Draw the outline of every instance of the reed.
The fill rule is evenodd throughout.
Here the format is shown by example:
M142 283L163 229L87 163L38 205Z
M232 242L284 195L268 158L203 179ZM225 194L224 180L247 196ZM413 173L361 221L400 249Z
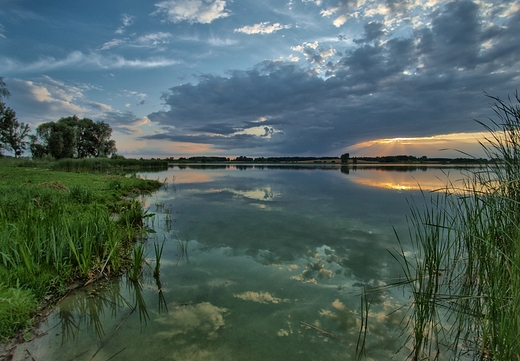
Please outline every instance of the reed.
M411 359L416 360L429 359L458 360L465 356L475 360L520 360L520 246L520 99L517 92L513 100L506 102L492 96L496 119L486 126L490 136L481 143L489 157L495 161L484 165L477 171L469 172L461 188L448 183L444 193L435 195L426 200L426 211L420 211L414 205L410 219L410 237L413 243L412 257L401 248L396 257L400 262L412 294L412 302L407 326L410 327Z
M160 264L162 256L165 241L163 239L163 241L160 245L156 242L154 243L155 259L155 264L153 274L154 278L158 278L160 274Z
M142 160L119 158L114 159L104 158L82 158L80 159L63 159L52 163L52 169L57 170L62 170L71 172L102 171L104 172L117 170L140 169L167 169L168 165L167 161L163 160L152 160L140 159Z
M367 336L368 330L368 322L370 311L370 302L368 298L366 289L364 289L360 299L360 328L358 333L358 337L356 347L355 361L359 361L367 358L366 347Z
M137 282L141 276L144 267L146 255L145 257L145 246L143 243L139 243L134 246L132 252L131 265L129 270L126 276L133 282Z

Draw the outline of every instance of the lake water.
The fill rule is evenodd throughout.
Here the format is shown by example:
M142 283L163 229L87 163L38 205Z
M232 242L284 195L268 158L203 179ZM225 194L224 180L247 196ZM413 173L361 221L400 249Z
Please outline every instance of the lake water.
M155 230L147 242L147 264L141 281L137 285L123 278L104 282L75 292L60 303L39 330L41 337L18 347L14 360L31 357L38 360L354 360L361 322L361 292L401 280L402 271L390 252L400 247L393 230L403 236L403 246L408 252L406 216L410 214L409 202L415 199L421 204L421 189L427 192L444 186L448 171L452 179L461 178L457 169L422 167L359 167L321 166L317 167L239 166L174 167L161 173L142 173L144 177L168 181L169 185L143 200L154 217L148 218L148 225ZM370 309L366 346L368 360L404 359L409 351L403 345L407 336L401 327L409 297L402 289L394 288L368 294ZM154 278L155 255L154 246L164 244L159 278Z

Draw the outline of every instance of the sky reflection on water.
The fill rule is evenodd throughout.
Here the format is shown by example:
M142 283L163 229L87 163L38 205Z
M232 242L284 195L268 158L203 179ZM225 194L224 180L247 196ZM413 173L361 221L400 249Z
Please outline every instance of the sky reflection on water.
M149 237L146 273L138 284L121 279L94 285L85 290L79 290L62 302L41 329L42 337L18 348L15 360L22 360L28 353L38 359L69 360L338 360L353 359L360 325L360 292L400 280L400 267L388 252L398 247L393 229L402 234L407 234L405 218L409 211L408 200L421 194L417 188L382 186L392 184L428 183L428 187L440 188L446 172L440 169L411 169L402 171L361 168L356 169L276 167L174 167L165 172L145 174L148 178L175 179L172 184L146 199L151 212L157 214L148 224L158 232ZM391 289L369 294L370 306L368 360L388 360L404 342L399 325L407 308L398 310L408 299L401 289ZM152 271L155 262L153 245L164 242L160 278L154 279ZM407 351L403 349L397 357L402 360ZM439 186L432 184L431 179L439 179Z

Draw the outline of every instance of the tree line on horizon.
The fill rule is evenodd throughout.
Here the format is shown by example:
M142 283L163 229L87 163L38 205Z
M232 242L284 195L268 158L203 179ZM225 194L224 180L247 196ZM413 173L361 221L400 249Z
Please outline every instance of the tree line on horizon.
M355 164L359 161L378 163L396 164L397 163L410 163L414 164L431 162L440 163L463 164L482 163L488 162L488 159L478 158L443 158L437 157L429 158L425 156L418 157L410 155L382 156L368 157L350 157L350 153L346 153L338 157L329 156L323 157L300 157L296 156L286 157L255 157L239 156L233 159L227 157L205 156L179 157L177 160L172 157L168 159L180 163L221 163L225 162L258 163L284 163L307 162L313 162L318 163L328 161L337 161L342 164Z
M110 139L112 134L112 129L109 124L102 121L94 121L88 118L79 118L75 115L62 118L55 122L46 122L39 125L36 129L36 134L30 134L30 125L19 122L13 109L5 105L3 98L9 97L10 93L2 77L0 77L0 157L4 150L12 151L16 158L21 157L28 146L33 158L38 159L49 157L57 160L68 158L89 158L108 157L116 154L117 150L115 140Z

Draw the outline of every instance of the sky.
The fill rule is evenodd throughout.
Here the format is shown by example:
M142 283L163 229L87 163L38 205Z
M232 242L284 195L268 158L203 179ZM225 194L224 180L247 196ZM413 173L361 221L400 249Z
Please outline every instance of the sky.
M132 158L208 156L339 156L347 151L352 156L368 156L405 154L434 157L483 156L478 142L486 136L480 122L493 117L491 95L505 100L519 88L520 76L520 1L350 0L100 0L80 1L0 0L0 74L12 95L4 101L16 112L19 121L30 124L33 132L39 124L73 115L110 123L119 154Z

